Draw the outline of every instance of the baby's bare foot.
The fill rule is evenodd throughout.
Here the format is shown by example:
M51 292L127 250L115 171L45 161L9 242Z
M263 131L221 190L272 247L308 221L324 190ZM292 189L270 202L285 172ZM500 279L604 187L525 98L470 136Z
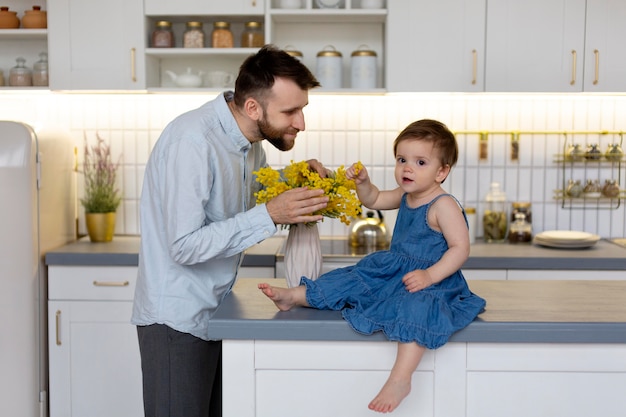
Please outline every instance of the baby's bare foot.
M270 298L281 311L287 311L294 307L295 303L289 295L289 289L277 287L273 287L266 283L259 283L258 288L269 298Z
M411 386L410 381L398 380L387 380L387 381L375 398L369 403L368 408L376 412L386 413L394 411L401 402L410 392Z

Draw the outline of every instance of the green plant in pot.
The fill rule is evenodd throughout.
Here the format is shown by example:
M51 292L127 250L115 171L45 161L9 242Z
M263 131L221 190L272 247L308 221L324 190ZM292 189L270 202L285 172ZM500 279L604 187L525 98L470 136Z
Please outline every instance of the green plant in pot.
M85 217L88 234L92 242L107 242L112 240L115 226L116 211L121 202L121 195L116 183L116 177L120 162L113 162L110 147L101 136L97 133L97 144L89 145L86 136L84 147L83 171L84 177L84 197L80 201L85 210Z

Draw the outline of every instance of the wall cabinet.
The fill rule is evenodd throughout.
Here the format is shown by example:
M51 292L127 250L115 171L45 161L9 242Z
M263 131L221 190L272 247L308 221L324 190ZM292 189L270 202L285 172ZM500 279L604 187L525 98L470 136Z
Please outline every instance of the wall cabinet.
M0 86L0 89L16 89L20 88L39 89L47 89L47 87L9 87L9 77L10 69L16 65L16 58L23 57L26 61L25 65L32 70L33 64L39 60L39 54L43 52L48 52L48 29L25 29L21 27L17 29L0 29L0 70L3 74L4 82L4 86ZM22 19L26 10L32 10L32 5L40 5L43 10L47 10L46 1L24 0L5 0L1 5L9 7L9 10L17 12L18 18Z
M145 89L144 48L143 7L140 1L108 0L56 0L48 12L50 51L50 88L60 90L88 90L93 89L124 90Z
M143 416L141 370L136 328L130 324L130 320L137 267L103 267L49 266L49 301L48 306L50 405L50 417L92 416L97 417L123 416L138 417Z
M388 19L388 40L386 46L388 69L386 75L386 86L389 91L435 91L484 92L485 32L486 0L447 0L434 2L426 0L417 1L397 1L390 3Z

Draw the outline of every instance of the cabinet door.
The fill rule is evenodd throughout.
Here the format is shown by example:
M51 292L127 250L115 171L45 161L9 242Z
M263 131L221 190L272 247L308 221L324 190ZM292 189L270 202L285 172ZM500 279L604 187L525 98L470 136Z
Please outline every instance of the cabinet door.
M144 54L144 22L142 1L108 0L58 0L50 3L48 13L50 57L50 89L145 89L143 56Z
M129 323L133 303L124 301L114 302L50 301L48 309L49 327L50 417L61 417L80 416L103 417L117 416L138 417L143 416L141 370L136 328Z
M485 18L486 0L449 0L437 1L419 0L417 1L390 1L388 7L387 41L386 46L388 65L386 84L389 91L462 91L466 92L483 91L484 87L485 31Z
M585 24L585 0L489 0L489 6L487 10L487 27L485 83L486 91L495 92L557 92L582 91L583 64Z
M587 0L587 26L585 44L585 65L584 90L596 92L621 92L626 91L626 56L624 52L623 40L626 39L626 2L614 0Z

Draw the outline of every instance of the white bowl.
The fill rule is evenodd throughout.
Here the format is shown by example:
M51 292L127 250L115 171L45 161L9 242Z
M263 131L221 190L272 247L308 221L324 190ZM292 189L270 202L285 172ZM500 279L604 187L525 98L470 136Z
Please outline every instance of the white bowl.
M384 7L384 0L361 0L361 8L364 9L380 9Z
M279 8L284 9L297 9L302 8L302 0L279 0L278 5Z

